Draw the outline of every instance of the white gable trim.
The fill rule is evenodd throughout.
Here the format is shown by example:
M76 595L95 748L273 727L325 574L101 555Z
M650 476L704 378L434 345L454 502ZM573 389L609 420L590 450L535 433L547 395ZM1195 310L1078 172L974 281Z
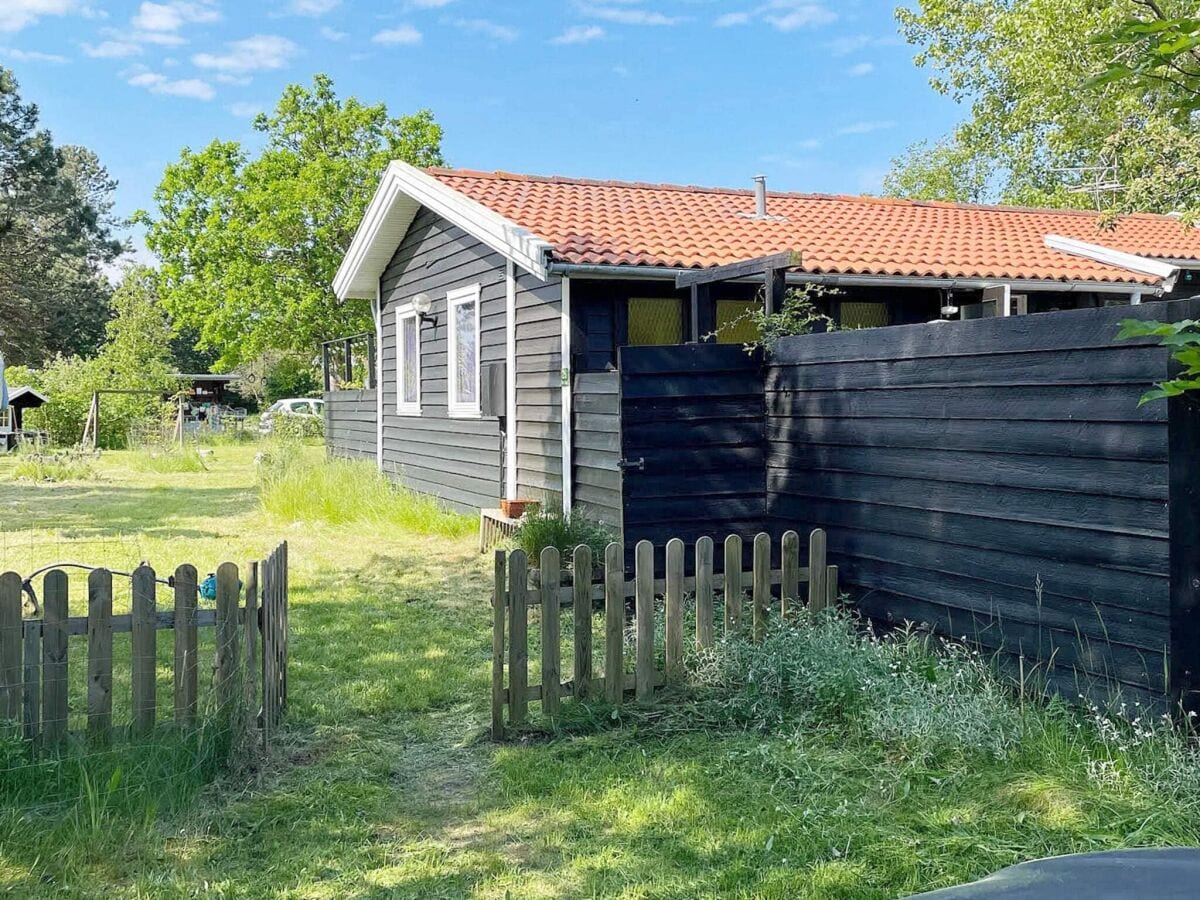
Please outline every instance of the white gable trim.
M387 167L333 281L334 294L340 299L373 299L376 294L378 280L420 208L424 207L461 228L515 264L544 280L548 278L546 266L551 245L526 229L448 186L422 170L400 161L393 161Z
M1097 262L1162 279L1162 288L1164 292L1170 292L1180 271L1179 266L1160 260L1134 254L1099 245L1057 235L1052 234L1044 236L1044 243L1048 248L1072 255L1090 259Z

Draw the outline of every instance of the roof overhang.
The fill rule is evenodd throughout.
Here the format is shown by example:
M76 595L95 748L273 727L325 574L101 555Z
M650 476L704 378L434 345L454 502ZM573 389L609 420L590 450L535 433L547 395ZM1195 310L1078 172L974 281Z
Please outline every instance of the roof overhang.
M1167 261L1142 256L1099 245L1057 235L1045 235L1044 242L1048 248L1104 264L1160 279L1163 292L1169 292L1174 289L1175 282L1181 270L1179 266Z
M526 229L457 191L421 170L401 161L393 161L387 167L332 283L335 294L339 299L374 299L377 294L379 279L422 206L456 225L516 265L544 280L548 277L547 264L552 245Z
M42 404L49 402L49 398L37 390L31 387L25 386L12 389L9 393L9 400L10 404L18 400L30 397L34 398Z

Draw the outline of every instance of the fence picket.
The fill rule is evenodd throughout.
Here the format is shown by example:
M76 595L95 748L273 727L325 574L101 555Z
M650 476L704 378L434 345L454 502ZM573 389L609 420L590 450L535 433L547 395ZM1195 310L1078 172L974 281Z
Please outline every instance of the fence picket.
M825 608L827 603L826 534L822 529L815 529L810 533L809 544L809 608L811 612L817 612Z
M276 668L278 656L275 619L277 603L275 597L275 572L276 554L273 550L262 562L260 569L262 602L262 638L263 648L261 666L263 715L262 726L264 750L269 747L271 734L277 722L277 683Z
M278 604L280 612L279 635L279 643L281 651L278 667L278 676L280 685L279 714L282 715L286 711L288 702L288 662L290 633L289 624L289 608L290 586L289 577L290 561L290 547L286 540L281 542L278 548Z
M227 562L218 567L216 575L216 694L218 714L228 722L236 707L238 683L239 648L238 617L239 581L237 565Z
M174 601L175 618L174 641L174 715L176 724L183 727L194 725L197 706L198 663L198 638L196 622L197 594L197 573L195 567L189 564L182 564L175 570Z
M800 605L800 548L798 532L789 529L781 537L781 585L780 589L781 605L781 618L786 620L793 607Z
M53 570L46 574L43 585L43 605L44 609L43 636L42 737L47 746L57 745L66 739L68 720L68 636L67 631L68 609L68 576L60 570Z
M591 587L592 583L593 561L591 548L581 544L575 549L572 562L573 578L573 630L574 634L573 671L574 695L576 699L583 699L590 695L593 668Z
M40 735L41 672L42 656L42 640L43 626L41 622L31 621L24 625L23 656L24 681L22 714L25 739L32 743L37 741Z
M95 569L88 575L88 639L87 662L88 679L87 696L89 738L95 744L104 745L111 737L112 717L113 640L112 619L113 584L111 572L105 569Z
M510 610L509 711L509 721L513 726L525 723L527 712L528 674L527 624L527 557L523 550L514 550L510 558L509 604Z
M742 541L739 535L728 535L724 545L724 591L725 613L725 630L727 635L734 633L740 628L741 621L743 589L742 584Z
M612 705L619 705L623 702L624 682L624 619L625 609L624 586L624 551L622 543L612 542L605 549L605 700Z
M131 661L132 683L132 723L134 734L145 734L153 729L156 715L157 634L156 579L154 570L148 566L143 565L135 569L132 578L132 623Z
M831 565L826 568L827 576L826 607L836 607L839 601L839 586L838 582L839 578L838 569L837 565Z
M665 631L665 676L668 683L681 681L683 674L683 591L684 569L684 542L677 538L667 542L666 550Z
M19 724L21 708L22 667L22 581L19 574L12 572L0 573L0 723Z
M652 542L642 540L635 547L635 610L636 630L635 695L639 703L652 700L655 664L654 630L654 557Z
M753 544L753 583L752 594L753 608L752 637L755 643L760 643L765 639L767 623L768 607L771 597L771 543L769 535L765 533L760 533L755 536Z
M546 547L540 555L541 582L541 697L543 714L551 718L557 715L559 707L561 645L560 634L561 607L558 602L558 589L561 583L560 551L554 547Z
M256 710L258 695L257 683L259 639L258 601L259 593L259 564L255 561L251 561L245 592L245 603L242 624L244 636L244 659L243 666L245 714L248 718L248 724L252 725Z
M714 638L713 605L713 563L714 545L711 537L705 536L697 540L695 547L696 566L695 573L696 625L696 644L701 650L712 647Z
M504 689L505 616L507 608L506 576L507 570L507 553L503 550L496 550L494 561L492 667L491 726L492 739L498 741L503 739L504 731L503 712L505 700Z

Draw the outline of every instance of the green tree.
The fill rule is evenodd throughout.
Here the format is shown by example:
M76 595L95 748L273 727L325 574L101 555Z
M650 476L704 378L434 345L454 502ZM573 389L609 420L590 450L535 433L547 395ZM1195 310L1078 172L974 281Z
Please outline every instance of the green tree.
M393 119L382 104L367 106L352 98L340 101L328 76L316 75L311 87L293 84L285 90L272 115L260 115L253 125L264 137L264 149L255 155L236 142L215 141L198 153L185 149L177 162L168 167L155 194L155 211L138 214L148 226L147 245L161 258L160 289L163 302L178 328L195 330L200 348L219 350L218 367L229 370L269 349L311 352L321 340L371 328L369 306L364 302L339 303L331 291L331 282L384 168L394 158L419 166L441 164L441 130L428 110Z
M1103 168L1105 179L1125 185L1125 191L1100 194L1099 205L1120 210L1135 204L1145 210L1165 212L1197 202L1196 184L1175 184L1170 192L1143 190L1144 179L1185 147L1193 160L1197 153L1192 129L1174 113L1168 99L1120 78L1101 79L1112 63L1112 48L1101 41L1145 7L1137 0L922 0L916 8L896 11L905 37L919 48L917 64L932 66L932 87L970 108L968 117L935 148L917 147L895 162L886 186L890 192L968 201L988 200L1061 207L1094 207L1098 198L1080 188L1096 174L1077 170ZM1169 8L1182 11L1186 4L1172 0Z

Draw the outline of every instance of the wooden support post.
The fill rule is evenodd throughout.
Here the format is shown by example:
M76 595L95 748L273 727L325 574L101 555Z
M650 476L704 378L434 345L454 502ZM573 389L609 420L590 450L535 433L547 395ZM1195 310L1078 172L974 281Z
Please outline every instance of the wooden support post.
M22 674L22 580L19 574L12 572L0 573L0 725L5 729L19 725L21 710Z
M215 691L219 718L230 725L235 724L235 716L238 700L239 647L238 612L240 589L238 567L230 561L222 564L217 569L215 647Z
M572 562L573 576L573 610L574 614L573 629L574 635L573 672L574 695L576 699L584 699L590 695L593 669L592 628L592 601L591 597L593 561L591 548L581 544L575 549Z
M344 340L344 384L350 384L353 380L354 376L353 365L353 350L351 337Z
M87 662L88 680L87 695L89 740L95 745L102 746L110 742L112 723L113 639L112 623L113 587L111 572L105 569L95 569L88 575L88 641Z
M523 550L513 550L509 559L509 622L510 626L509 653L509 724L522 725L526 720L528 696L528 654L527 641L528 623L527 600L527 557Z
M697 540L695 549L696 559L696 588L695 592L696 604L696 644L699 649L707 649L713 647L714 637L713 598L713 569L714 545L711 537L705 536Z
M652 701L655 669L654 584L654 556L652 543L644 539L635 546L635 607L636 629L635 695L638 702Z
M789 529L781 537L781 618L786 619L792 608L800 606L800 546L798 532Z
M768 268L765 273L765 310L767 314L779 313L783 308L786 297L786 271L781 268Z
M754 642L760 643L765 639L767 626L768 606L771 594L771 544L769 534L760 533L755 536L753 547L753 608L752 637Z
M494 558L493 603L492 672L491 717L491 739L498 742L504 738L504 725L503 712L505 699L504 672L505 615L508 603L506 584L507 563L505 550L496 550Z
M623 699L624 681L624 551L622 543L614 542L608 545L605 552L605 700L612 705L620 705Z
M724 585L725 631L727 635L735 633L739 630L741 623L743 590L742 573L743 556L742 541L739 535L728 535L724 545Z
M154 570L148 566L143 565L135 569L132 578L132 615L131 666L132 688L132 725L134 734L144 735L153 730L156 718L157 646L156 578Z
M713 313L711 284L693 284L690 289L690 332L691 340L698 342L712 341L713 339L707 336L715 327L715 321Z
M826 535L824 531L818 528L811 532L809 540L809 611L815 613L821 611L827 606L827 573L826 550Z
M330 351L330 344L327 342L322 344L322 373L324 392L329 394L332 390Z
M53 570L45 576L43 584L44 623L43 628L43 686L42 690L43 710L42 717L43 739L46 746L56 746L64 742L67 734L68 712L68 578L62 570Z
M684 542L676 537L666 544L665 595L665 678L668 683L677 683L683 680L683 614Z
M543 548L540 558L541 580L541 693L543 715L550 718L557 716L559 709L561 640L560 635L560 623L561 609L558 598L561 581L560 551L554 547Z
M367 334L368 358L368 373L365 383L366 387L377 390L379 386L376 382L377 351L374 331Z

